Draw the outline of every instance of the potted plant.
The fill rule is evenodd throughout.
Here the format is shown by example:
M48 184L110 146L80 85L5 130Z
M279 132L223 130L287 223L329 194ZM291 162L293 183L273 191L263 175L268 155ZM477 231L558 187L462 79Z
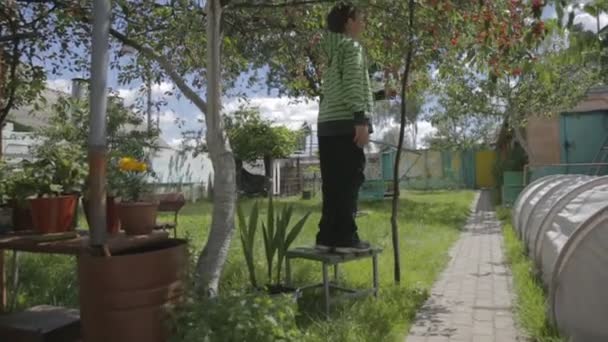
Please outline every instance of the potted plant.
M109 96L108 100L106 128L108 161L107 174L107 195L106 199L107 231L111 234L118 232L120 228L120 220L118 219L116 202L118 194L118 162L121 157L126 155L142 157L146 149L154 151L157 147L158 130L147 131L133 130L132 127L139 127L144 121L142 116L125 106L120 98L116 96ZM49 125L42 128L37 131L38 138L48 145L52 145L68 141L72 144L81 147L83 162L86 162L86 152L85 147L87 143L90 114L87 99L81 99L59 98L52 108ZM89 220L89 204L88 187L86 183L82 193L82 203L86 219Z
M82 190L87 171L82 148L66 142L52 146L45 144L38 146L34 149L34 162L24 161L24 169L26 174L30 174L33 187L36 197L28 200L31 208L33 229L41 233L53 233L69 231L73 228L78 199Z
M9 171L7 165L2 161L0 161L0 234L12 229L13 224L12 213L12 209L9 205L9 190L11 186L11 180L9 176Z
M8 206L10 207L12 214L12 229L15 231L21 231L33 229L32 217L30 205L28 198L35 195L35 182L32 168L28 168L26 160L13 167L9 168L5 180L5 188Z
M275 214L275 210L272 198L270 198L268 204L268 209L266 222L262 222L263 241L267 270L267 276L268 282L265 289L269 294L274 295L290 293L297 297L299 292L296 289L288 287L282 282L282 273L285 257L288 250L297 237L301 232L307 220L311 213L306 214L292 226L291 221L294 209L292 205L286 206L280 211ZM254 288L258 289L258 284L255 269L255 259L254 261L256 234L258 226L259 209L257 203L252 208L248 221L245 217L240 206L237 210L240 235L251 284Z
M147 163L139 161L137 159L129 157L124 157L119 160L117 167L119 171L117 174L117 192L120 196L120 201L118 204L118 216L121 222L122 229L129 235L142 235L151 233L156 224L158 202L151 200L145 200L143 197L149 193L148 186L148 178L152 174Z

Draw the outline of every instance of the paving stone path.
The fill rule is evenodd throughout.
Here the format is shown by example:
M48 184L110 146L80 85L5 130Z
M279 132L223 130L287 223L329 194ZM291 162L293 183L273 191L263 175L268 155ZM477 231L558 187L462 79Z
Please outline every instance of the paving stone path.
M459 240L450 251L451 260L432 288L430 297L418 313L405 342L504 342L525 341L516 327L513 310L514 296L512 289L512 280L510 271L505 263L505 257L503 251L501 226L492 207L490 191L482 191L477 197L472 209L472 213Z

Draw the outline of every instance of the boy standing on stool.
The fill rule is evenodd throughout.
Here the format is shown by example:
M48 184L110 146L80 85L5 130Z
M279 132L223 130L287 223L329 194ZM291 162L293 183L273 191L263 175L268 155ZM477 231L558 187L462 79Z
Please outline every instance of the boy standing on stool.
M373 131L368 117L373 113L374 94L372 94L366 58L359 40L365 26L363 14L350 3L338 3L327 16L328 31L319 42L327 64L322 83L322 95L318 120L318 136L322 182L323 205L322 214L315 245L318 250L345 253L366 251L370 249L370 244L359 239L355 219L356 205L359 189L364 179L365 157L363 147L369 143L369 136Z

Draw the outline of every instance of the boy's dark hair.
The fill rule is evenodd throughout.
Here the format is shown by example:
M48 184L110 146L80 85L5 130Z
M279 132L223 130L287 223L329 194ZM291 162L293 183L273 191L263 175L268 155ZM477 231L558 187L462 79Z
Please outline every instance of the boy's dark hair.
M356 7L350 2L340 2L336 5L335 5L327 16L327 29L332 32L339 33L345 33L346 28L346 24L348 21L348 19L355 19L357 15L358 11Z

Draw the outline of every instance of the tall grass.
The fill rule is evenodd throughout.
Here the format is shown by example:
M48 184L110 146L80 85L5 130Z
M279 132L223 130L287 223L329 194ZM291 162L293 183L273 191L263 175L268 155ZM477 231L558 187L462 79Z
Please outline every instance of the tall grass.
M385 250L379 257L380 297L346 301L332 308L330 320L324 318L320 292L307 293L299 304L297 315L297 326L304 333L305 341L402 341L418 309L428 296L428 292L434 281L447 262L449 248L456 240L466 221L473 193L468 191L452 192L404 192L399 214L402 273L402 283L396 286L393 281L393 265L391 249L390 201L363 202L361 208L370 214L358 219L360 236ZM75 277L75 261L67 257L51 257L27 254L22 257L23 278L19 296L19 307L45 303L77 307L78 292ZM189 238L192 251L200 251L206 241L210 222L211 203L188 204L181 212L178 231L181 236ZM237 231L233 241L221 283L220 294L244 293L251 290L246 263ZM300 235L294 243L294 247L314 244L320 213L320 199L306 201L295 199L284 199L277 201L278 209L285 204L294 204L294 217L300 217L309 211L313 212ZM372 273L371 260L349 263L341 267L340 278L349 288L369 288L372 284ZM294 284L299 285L320 282L321 270L319 264L303 261L293 261L292 266ZM262 237L260 233L256 237L256 254L254 266L259 275L265 274ZM241 204L245 213L249 212L254 200L244 200ZM265 206L260 203L260 217L265 218Z
M539 279L535 275L533 262L525 255L524 245L518 238L515 231L510 222L510 210L503 208L499 208L497 212L498 216L504 223L503 233L507 260L512 270L517 301L516 310L517 317L520 325L531 340L538 342L551 342L566 341L559 336L558 330L551 323L547 313L546 294Z

